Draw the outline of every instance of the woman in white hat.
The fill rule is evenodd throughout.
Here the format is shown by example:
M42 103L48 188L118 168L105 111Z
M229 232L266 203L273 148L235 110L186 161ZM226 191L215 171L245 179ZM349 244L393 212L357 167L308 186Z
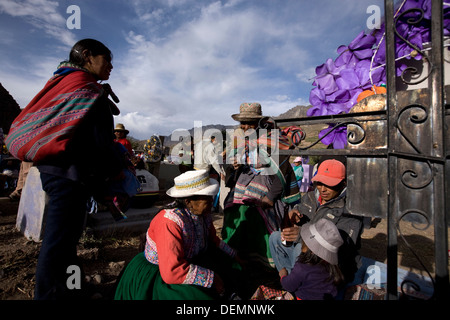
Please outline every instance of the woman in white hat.
M239 280L228 275L234 268L239 269L237 256L234 250L217 237L215 228L210 215L214 196L218 193L219 185L217 181L209 178L209 172L205 170L186 171L174 179L175 186L168 190L167 194L175 199L175 207L163 209L152 219L146 235L146 244L144 252L139 253L127 266L118 284L115 296L115 300L205 300L218 298L224 295L227 281Z

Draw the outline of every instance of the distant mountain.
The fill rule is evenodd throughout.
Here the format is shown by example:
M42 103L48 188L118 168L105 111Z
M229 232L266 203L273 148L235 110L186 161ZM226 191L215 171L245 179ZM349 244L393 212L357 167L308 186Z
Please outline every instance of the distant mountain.
M277 116L273 117L276 121L276 119L294 118L306 117L307 110L312 106L307 106L298 105ZM234 129L239 125L229 125L227 126L219 124L212 124L210 125L206 125L201 128L203 133L209 129L217 129L221 131L228 129ZM180 142L176 138L175 141L172 141L172 134L168 136L163 136L164 140L163 145L170 148L174 146ZM194 136L194 128L187 130L193 138ZM142 147L146 140L138 142Z
M279 115L274 117L276 121L276 119L295 118L306 117L307 110L312 106L306 106L298 105ZM237 127L237 125L230 125L226 126L219 124L212 125L206 125L202 127L202 133L209 129L217 129L221 131L228 129L233 129ZM171 141L172 135L165 137L164 145L171 147L177 144L179 141ZM193 129L188 130L192 137L194 137L194 127Z
M312 105L306 106L298 105L294 107L274 118L277 119L294 118L307 117L307 111L311 106Z
M238 126L236 125L228 125L215 124L211 125L206 125L202 127L202 131L203 135L207 130L216 130L216 129L222 132L228 129L234 129ZM174 137L175 141L172 141L172 137L173 133L171 135L167 136L164 137L164 146L171 147L179 143L179 140ZM194 128L192 128L187 131L189 132L191 136L195 138L194 134Z

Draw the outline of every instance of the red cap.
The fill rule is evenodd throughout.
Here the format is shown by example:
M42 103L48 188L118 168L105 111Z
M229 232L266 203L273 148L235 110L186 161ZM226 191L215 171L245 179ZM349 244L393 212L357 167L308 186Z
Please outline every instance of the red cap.
M339 184L346 176L345 166L341 161L333 160L326 160L321 163L318 169L317 173L312 179L313 182L320 182L328 186L335 186Z

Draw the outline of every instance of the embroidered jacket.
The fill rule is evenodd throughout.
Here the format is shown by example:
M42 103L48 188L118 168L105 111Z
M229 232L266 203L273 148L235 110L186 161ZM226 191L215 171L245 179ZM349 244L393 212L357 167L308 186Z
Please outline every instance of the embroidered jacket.
M232 257L236 256L236 252L224 242L218 238L210 214L198 216L191 213L186 209L167 209L159 212L153 219L147 232L147 240L145 250L145 255L148 261L159 266L162 279L168 284L192 284L210 288L214 279L214 271L188 262L198 255L206 251L208 245L215 245Z

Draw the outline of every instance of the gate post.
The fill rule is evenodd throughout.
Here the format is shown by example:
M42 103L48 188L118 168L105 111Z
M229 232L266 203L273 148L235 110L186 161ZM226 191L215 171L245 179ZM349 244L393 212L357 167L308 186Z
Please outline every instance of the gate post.
M435 261L436 265L435 270L435 298L444 302L449 296L449 287L447 229L446 212L446 185L445 180L446 174L445 170L446 156L446 141L444 95L444 67L443 63L444 59L443 50L443 0L432 0L431 38L432 42L431 62L432 70L429 78L430 98L430 104L432 127L432 141L433 147L432 152L432 156L442 160L434 164L435 176L434 217L435 245Z
M393 178L398 176L397 171L397 158L394 154L396 149L396 130L393 130L397 119L396 104L396 92L395 55L394 12L394 5L393 0L385 0L385 17L386 39L385 43L386 49L386 80L387 93L386 102L388 137L387 154L388 166L388 187L387 234L387 298L390 300L397 300L398 293L397 288L398 267L397 248L398 244L396 224L396 213L398 212L397 199L397 179Z

